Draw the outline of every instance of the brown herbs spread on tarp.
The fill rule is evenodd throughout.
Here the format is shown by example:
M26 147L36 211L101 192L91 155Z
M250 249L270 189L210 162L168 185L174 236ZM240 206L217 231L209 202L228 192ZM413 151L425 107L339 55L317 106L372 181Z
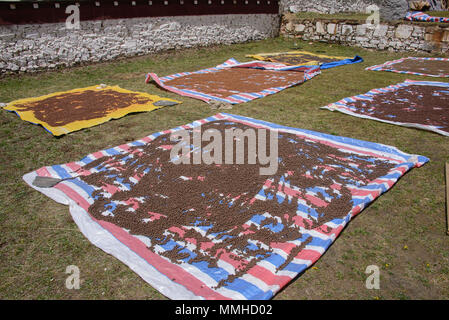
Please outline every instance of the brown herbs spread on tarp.
M306 230L316 228L333 219L345 217L352 208L351 193L346 184L365 185L376 178L384 175L395 165L365 156L342 152L334 147L304 139L292 134L280 133L278 143L279 165L277 173L272 176L260 176L258 164L248 164L246 154L245 164L235 165L173 164L170 160L170 152L167 147L178 142L171 142L168 134L161 135L146 145L133 147L125 154L101 157L82 168L97 171L87 176L79 176L83 181L98 188L116 184L119 177L122 184L129 184L129 190L118 191L109 197L101 188L91 195L96 200L89 208L89 213L96 219L107 221L128 230L130 234L144 236L151 240L149 249L166 257L174 263L207 263L209 268L217 267L217 262L221 255L225 254L239 265L235 273L220 281L216 287L222 286L243 274L261 260L273 254L272 244L300 240L301 244L293 248L285 261L277 270L285 268L313 237L302 234L296 223L299 197L310 207L310 221L304 220ZM252 127L229 121L213 121L201 126L202 131L213 128L223 133L226 128L238 128L245 130ZM322 187L324 193L316 192L316 196L325 204L316 205L306 197L309 188ZM297 195L280 200L275 196L278 191L287 193L285 182L296 189ZM262 201L253 199L270 180L272 185L264 191L266 197L273 200ZM250 222L255 216L261 219L259 225ZM132 181L131 177L140 177L138 183ZM160 252L159 246L165 246L166 252ZM313 217L312 210L316 210L319 216ZM339 183L340 188L330 187ZM325 233L330 231L324 225ZM203 142L202 147L210 143Z
M62 126L75 121L88 120L102 117L115 110L128 107L133 104L147 104L152 102L150 98L142 97L135 93L124 93L109 89L105 89L100 91L88 90L80 92L65 93L33 102L16 105L19 109L18 112L32 111L35 117L53 127Z
M279 62L284 64L293 65L299 65L307 63L311 61L315 61L319 62L319 64L332 62L337 61L340 59L330 58L320 57L312 55L304 54L281 54L279 55L264 55L264 58L268 59L274 62Z
M265 70L250 68L236 68L222 69L216 72L200 73L194 73L164 82L165 85L175 87L179 89L187 89L219 97L225 98L229 96L243 92L249 93L262 91L269 88L286 86L290 86L304 81L304 72L300 71L287 71Z
M449 75L449 61L437 60L410 59L405 59L404 61L394 64L388 67L399 71L403 71L421 73L439 76L440 75Z
M416 85L411 85L386 93L373 95L373 101L361 100L347 104L356 108L355 112L374 117L379 119L407 123L411 123L436 126L443 131L449 132L449 88L445 87Z

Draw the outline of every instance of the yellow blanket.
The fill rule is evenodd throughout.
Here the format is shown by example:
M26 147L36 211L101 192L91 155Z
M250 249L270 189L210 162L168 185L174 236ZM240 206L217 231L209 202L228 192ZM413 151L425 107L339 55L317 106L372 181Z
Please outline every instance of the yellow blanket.
M305 51L287 51L289 52L266 53L262 53L251 55L245 55L248 57L259 60L275 62L281 63L289 65L319 65L324 62L339 61L337 60L351 59L350 57L332 56L323 55Z
M112 119L116 119L133 112L141 112L154 110L163 107L163 105L181 103L178 101L144 93L131 91L115 86L96 85L84 88L80 88L67 91L51 93L43 96L21 99L10 102L3 109L15 112L21 119L35 124L39 124L54 135L58 136L106 122ZM161 100L165 102L160 105L154 104Z

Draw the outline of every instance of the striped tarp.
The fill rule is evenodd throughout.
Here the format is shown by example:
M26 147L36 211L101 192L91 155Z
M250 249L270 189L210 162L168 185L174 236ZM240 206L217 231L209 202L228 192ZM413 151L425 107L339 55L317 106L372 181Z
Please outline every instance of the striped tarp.
M414 11L416 12L407 12L405 19L410 21L414 21L433 22L449 22L449 18L447 17L441 17L431 16L425 13L418 11Z
M32 187L59 203L68 205L73 218L82 232L93 244L122 261L152 286L166 296L173 299L270 299L293 279L316 262L325 252L352 218L378 197L392 187L402 175L413 168L421 166L429 160L425 157L407 154L393 147L385 145L285 126L232 114L221 113L213 116L171 129L152 134L136 141L90 154L79 161L59 165L47 166L27 174L23 178ZM289 171L280 173L282 177L276 181L275 175L265 177L258 193L249 196L249 204L266 201L289 202L297 200L297 210L290 213L294 216L292 222L298 233L298 239L289 242L276 241L270 244L272 251L268 256L251 265L245 273L217 288L218 282L234 274L238 268L230 257L231 252L223 252L215 266L210 268L205 262L194 262L184 259L182 263L172 263L163 253L171 248L168 244L160 247L158 252L150 251L147 245L152 240L143 236L129 233L127 229L101 219L94 218L90 209L98 195L92 194L99 189L107 198L120 191L127 192L137 185L139 180L138 174L128 181L118 176L114 185L94 186L86 183L83 178L101 170L108 170L107 175L115 175L134 164L142 149L157 138L182 129L198 130L200 126L212 121L277 131L278 135L292 135L312 148L322 148L335 151L321 156L338 158L344 169L343 173L349 195L348 210L320 225L309 224L320 215L310 203L318 203L321 207L333 199L338 199L342 186L335 182L327 187L308 187L306 195L298 192L298 186L290 184ZM366 184L352 179L352 174L358 170L357 161L363 158L365 162L365 169L375 167L379 163L389 163L385 175L371 177ZM270 216L270 212L261 212L252 217L245 225L254 225L256 229L269 228L274 233L283 228L282 224L270 225L262 222ZM333 168L303 168L299 162L296 168L292 168L311 181L327 174ZM51 188L41 188L32 184L37 176L65 179ZM108 161L106 166L98 165L86 171L86 166L103 156L123 155L120 161ZM206 247L224 240L214 234L208 234L211 243L200 243ZM185 243L179 243L187 254L196 245L186 238ZM131 216L139 201L130 201L128 211ZM114 215L114 207L119 204L109 203L106 215ZM144 172L152 171L154 163L148 163ZM171 182L170 188L178 188L176 179ZM295 252L293 260L285 261L291 252ZM193 228L199 232L205 232L195 224ZM145 210L151 210L151 203L146 203ZM234 198L223 205L233 205ZM153 191L148 187L148 195ZM168 227L167 236L172 231ZM159 171L151 174L164 174Z
M154 73L148 73L146 79L147 83L153 80L161 87L167 90L178 94L184 96L201 100L206 102L213 100L224 102L232 104L237 104L246 102L273 94L277 93L289 87L296 85L312 78L321 73L319 66L287 66L282 64L269 62L255 61L241 63L232 58L217 66L193 72L186 72L178 73L163 77L159 77ZM192 74L210 73L217 72L225 68L237 68L235 67L248 68L254 68L267 70L286 71L290 71L295 70L304 72L304 80L300 81L296 83L284 86L267 88L259 92L238 92L225 98L219 97L190 89L185 89L167 85L164 82Z
M398 120L385 120L365 113L361 113L357 108L352 105L353 102L359 101L363 101L369 104L373 97L384 94L384 93L393 92L413 85L424 86L434 86L441 87L444 91L448 92L449 88L449 83L444 82L426 81L421 81L407 80L401 83L382 88L374 89L364 94L345 98L337 102L328 105L321 108L333 111L337 111L360 118L370 119L391 124L426 130L438 133L442 135L449 136L449 132L442 130L438 126L421 123L412 123L402 122ZM442 100L442 104L447 105L447 101ZM373 104L371 108L375 109L377 105ZM423 117L422 122L426 121Z
M395 65L407 60L426 61L424 60L435 61L444 61L448 63L448 71L449 69L449 58L442 58L422 57L408 57L390 61L386 62L382 64L368 67L364 70L375 71L386 71L404 74L408 74L424 76L437 77L449 77L449 71L444 74L433 74L421 72L402 71L397 69L395 69Z
M272 53L262 53L246 55L247 57L263 61L267 61L286 64L291 65L319 65L321 70L328 69L339 66L363 62L363 58L357 55L355 57L331 56L306 51L302 51L296 50L297 51L292 51ZM300 58L305 61L302 63L288 63L284 60L290 58ZM334 60L329 62L319 62L321 58L332 60Z

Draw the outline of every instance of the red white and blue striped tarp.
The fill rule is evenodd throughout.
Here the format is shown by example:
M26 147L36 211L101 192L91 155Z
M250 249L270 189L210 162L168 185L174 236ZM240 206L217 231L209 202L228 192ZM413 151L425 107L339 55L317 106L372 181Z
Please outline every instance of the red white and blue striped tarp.
M414 11L416 12L407 12L405 19L411 21L433 22L449 22L449 18L447 17L441 17L431 16L425 13L418 11Z
M184 96L201 100L206 102L213 100L224 102L231 104L237 104L246 102L273 94L277 93L287 88L301 83L308 80L321 73L319 66L289 66L277 63L261 61L254 61L243 63L238 62L236 59L232 58L215 67L192 72L186 72L178 73L163 77L159 77L154 73L148 73L146 77L146 83L153 80L161 87L167 90L178 94ZM210 73L217 72L227 68L252 68L268 70L283 71L295 71L304 72L304 79L299 80L296 82L288 85L277 87L270 87L258 92L238 92L225 98L219 97L194 90L195 89L187 89L179 88L165 84L167 81L193 74Z
M32 187L59 203L68 205L72 216L83 234L95 245L125 263L147 282L167 297L174 299L270 299L293 279L316 262L329 247L352 218L383 193L393 187L400 177L413 168L422 166L428 161L426 157L408 154L390 146L285 126L232 114L221 113L173 129L159 132L130 143L92 153L79 161L59 165L47 166L24 175L24 180ZM292 222L298 233L298 240L269 243L273 252L249 267L244 274L217 288L218 282L235 273L238 268L229 257L230 252L219 255L217 266L209 267L203 263L186 261L178 264L173 263L163 254L167 248L162 245L157 253L148 249L147 243L152 240L139 235L133 235L127 229L92 215L91 208L99 193L93 194L95 190L103 192L106 200L119 190L126 192L139 183L137 175L127 181L120 177L119 173L134 164L143 148L159 137L165 138L173 132L184 129L197 130L200 126L211 122L215 122L273 130L280 135L295 136L302 146L308 145L314 150L318 147L334 151L319 156L316 161L321 162L321 157L334 157L342 170L342 180L347 181L344 194L349 194L348 210L320 225L308 224L320 214L311 203L318 202L321 207L327 201L341 198L343 186L335 182L325 188L317 186L308 188L306 194L298 195L297 186L290 184L289 173L280 173L283 178L274 181L275 176L267 176L258 193L249 196L250 203L267 201L288 202L298 199L297 210L291 212L293 216ZM84 177L101 171L107 170L106 175L117 176L115 185L96 186L86 183ZM380 163L388 166L383 175L371 177L363 183L353 177L361 168L356 163L364 158L363 171L369 172ZM323 176L336 168L301 168L302 164L298 163L295 169L308 180ZM51 188L41 188L32 184L37 176L65 179ZM261 213L253 217L247 224L255 224L257 230L261 230L261 223L270 212ZM96 165L95 160L112 155L123 155L120 161L108 161L106 165ZM133 214L138 201L129 202L129 215ZM114 203L108 203L107 215L114 215ZM282 224L264 226L275 232ZM221 239L213 234L208 234L213 244ZM154 163L148 163L144 172L152 172ZM226 202L223 206L232 205L235 198ZM146 203L145 210L151 210L151 203ZM172 181L170 188L176 188L176 181ZM87 165L92 163L96 166L90 169ZM293 251L293 259L286 260ZM160 171L151 174L160 175ZM153 191L148 187L148 194ZM190 248L195 244L189 243Z
M449 58L442 58L420 57L408 57L390 61L386 62L382 64L368 67L364 70L375 71L386 71L404 74L408 74L425 76L434 77L449 77L449 72L441 74L433 74L421 72L402 71L402 70L395 69L395 65L407 60L424 61L428 60L429 61L444 61L448 63L448 71L449 69Z
M441 127L434 125L430 125L422 123L407 123L405 122L382 119L368 113L363 113L355 107L352 103L358 101L363 101L369 104L373 97L381 95L385 93L401 90L410 86L434 86L441 87L447 93L449 89L449 83L444 82L426 81L405 80L407 81L383 88L374 89L364 94L345 98L337 102L328 105L321 108L333 111L338 111L350 115L361 118L374 120L391 124L426 130L438 133L442 135L449 136L449 132L441 130ZM447 101L442 98L441 103L447 105ZM376 106L374 103L371 108L374 110Z

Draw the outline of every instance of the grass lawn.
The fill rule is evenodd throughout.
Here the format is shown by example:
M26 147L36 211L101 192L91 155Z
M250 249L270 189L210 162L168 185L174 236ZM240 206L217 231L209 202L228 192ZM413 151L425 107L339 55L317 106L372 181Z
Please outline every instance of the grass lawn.
M370 15L371 14L357 13L345 13L343 12L339 13L329 14L313 12L297 12L295 16L299 19L320 19L341 20L356 20L365 21Z
M428 12L423 12L431 16L442 17L449 17L449 11L426 11Z
M352 20L362 22L366 21L370 14L358 13L350 13L352 12L344 13L345 12L340 13L328 14L312 12L298 12L294 14L289 14L285 15L288 16L295 21L306 20L311 20L315 19L322 20ZM405 14L403 19L394 21L394 23L404 23L423 26L438 26L445 27L449 25L445 22L433 22L411 21L405 20ZM449 11L425 11L425 13L431 16L442 17L449 17ZM382 23L383 20L381 14L380 19Z
M181 100L182 104L150 112L134 114L58 138L53 137L42 128L20 120L15 114L0 109L0 299L166 299L125 265L88 242L72 220L67 207L56 203L28 186L22 181L22 175L45 165L60 164L80 159L89 153L128 142L162 130L170 128L215 114L204 102L162 91L154 83L144 84L145 74L150 71L162 76L183 71L192 71L216 65L231 57L247 62L245 55L251 53L285 51L297 45L304 50L340 56L362 55L366 62L327 70L310 81L265 98L238 105L228 112L295 127L392 145L408 153L424 155L431 159L429 163L406 174L390 191L383 195L353 220L318 262L277 295L276 299L449 299L449 238L445 232L445 202L444 163L449 161L449 138L434 133L357 118L318 108L331 102L409 79L444 81L448 80L383 72L364 71L365 67L413 54L368 51L363 49L318 43L311 44L291 39L276 38L250 43L181 50L113 62L32 75L12 76L0 79L0 102L104 83ZM369 264L381 267L380 291L365 289L366 268ZM81 287L78 291L65 288L66 268L69 264L80 267Z
M318 13L314 12L297 12L296 17L300 19L314 19L312 18L321 19L329 19L334 20L332 19L343 20L359 20L364 21L371 15L357 12L354 13L350 12L347 13L343 12L331 14ZM425 11L425 13L431 16L442 17L449 17L449 11Z

